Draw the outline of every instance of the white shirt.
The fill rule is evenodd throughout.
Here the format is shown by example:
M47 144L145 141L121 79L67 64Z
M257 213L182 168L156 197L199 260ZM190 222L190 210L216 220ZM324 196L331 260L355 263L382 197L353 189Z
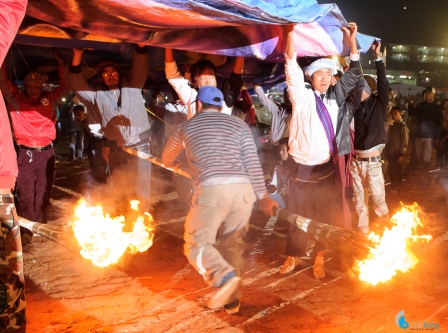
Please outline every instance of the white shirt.
M303 71L300 69L296 60L296 53L294 53L292 60L285 54L286 61L285 66L286 82L292 103L293 109L290 125L289 142L289 152L297 163L308 165L319 165L329 161L331 155L329 143L323 126L316 109L315 93L320 98L319 93L314 91L305 83ZM329 113L335 132L337 123L337 116L339 109L336 100L330 99L324 97L323 102ZM359 54L349 54L352 61L359 59Z
M285 53L286 62L285 66L286 82L292 103L293 109L290 125L289 142L289 152L297 163L308 165L319 165L328 161L331 157L330 148L323 125L316 110L315 92L311 89L306 87L303 71L300 69L296 60L296 52L291 60ZM335 100L330 100L325 97L323 101L331 117L334 129L336 129L337 115L339 108Z
M192 118L196 113L196 106L197 90L190 86L189 81L181 75L178 69L176 62L168 63L165 62L165 71L168 81L176 91L179 97L184 103L187 107L187 119ZM232 109L228 107L224 102L223 104L223 108L221 112L227 114L232 115Z

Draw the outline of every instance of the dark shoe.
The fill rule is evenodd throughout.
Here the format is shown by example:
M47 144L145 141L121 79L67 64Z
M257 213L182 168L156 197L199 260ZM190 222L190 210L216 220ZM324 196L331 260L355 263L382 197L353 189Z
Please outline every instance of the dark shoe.
M229 314L234 314L239 312L240 305L240 301L237 299L232 302L224 305L224 307L225 311Z
M207 306L212 309L216 309L220 307L224 306L233 293L238 287L241 280L242 279L233 272L230 272L225 276L221 285L215 294L208 300Z
M21 236L22 246L24 246L30 244L32 241L33 236L27 233L22 235Z

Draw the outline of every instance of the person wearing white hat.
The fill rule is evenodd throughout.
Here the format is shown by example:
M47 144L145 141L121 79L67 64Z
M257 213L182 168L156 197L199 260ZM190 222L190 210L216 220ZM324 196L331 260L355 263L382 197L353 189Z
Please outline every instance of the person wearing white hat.
M290 148L289 153L294 159L290 182L289 211L317 221L332 224L339 223L346 228L351 230L350 213L345 198L345 171L344 154L351 153L351 142L349 130L350 112L357 108L361 97L363 82L360 70L356 38L357 27L355 23L349 23L347 27L341 28L344 38L350 46L350 68L333 87L333 75L337 74L338 67L332 59L318 59L305 68L304 72L312 86L306 84L303 73L297 63L294 42L294 26L289 25L284 28L286 44L285 56L286 60L285 68L286 80L293 108L290 126L289 144ZM284 274L291 272L300 262L300 257L305 256L307 243L307 234L291 224L288 228L286 251L287 258L279 273ZM316 279L325 277L323 261L324 247L317 242L314 248L316 257L313 269L313 275ZM343 217L344 221L338 221L338 217Z

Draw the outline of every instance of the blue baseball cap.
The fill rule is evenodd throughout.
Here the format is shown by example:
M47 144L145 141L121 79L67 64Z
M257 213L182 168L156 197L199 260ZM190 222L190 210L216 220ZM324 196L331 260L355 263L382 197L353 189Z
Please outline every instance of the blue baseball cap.
M221 91L218 89L212 86L203 86L205 87L201 87L198 91L197 100L201 101L201 102L221 107L223 103L224 97Z

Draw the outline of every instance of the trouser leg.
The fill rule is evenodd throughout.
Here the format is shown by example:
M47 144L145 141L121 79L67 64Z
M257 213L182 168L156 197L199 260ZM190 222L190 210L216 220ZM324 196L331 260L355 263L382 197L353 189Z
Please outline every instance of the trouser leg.
M26 333L26 313L25 290L24 284L22 246L21 241L20 230L15 209L14 204L0 201L0 219L1 223L0 230L0 258L4 264L0 268L0 332Z
M20 216L32 221L35 221L35 194L36 176L38 165L34 158L35 157L32 151L20 148L18 152L17 162L18 164L17 189L18 193L17 210ZM26 153L30 152L31 157Z
M54 153L53 149L49 149L42 152L35 153L39 166L36 171L36 185L35 208L35 219L34 221L42 223L47 223L47 209L49 205L55 174L55 160Z
M381 166L381 162L369 162L368 167L368 177L369 187L371 192L374 209L377 216L381 218L386 216L390 213L385 199L385 195L384 178L382 172Z
M242 238L247 228L249 206L251 208L255 198L253 191L244 190L245 187L252 186L247 184L231 184L197 188L192 199L192 207L187 216L184 235L184 253L189 261L198 272L203 276L206 283L214 287L219 287L224 276L229 272L242 273L242 253L244 249ZM218 231L224 243L218 245L219 250L215 247ZM232 264L225 259L225 257L234 263Z
M366 162L359 161L353 160L350 166L350 170L352 178L353 186L353 191L355 199L355 208L358 215L358 227L362 230L369 231L369 222L368 199L368 189L366 179Z

